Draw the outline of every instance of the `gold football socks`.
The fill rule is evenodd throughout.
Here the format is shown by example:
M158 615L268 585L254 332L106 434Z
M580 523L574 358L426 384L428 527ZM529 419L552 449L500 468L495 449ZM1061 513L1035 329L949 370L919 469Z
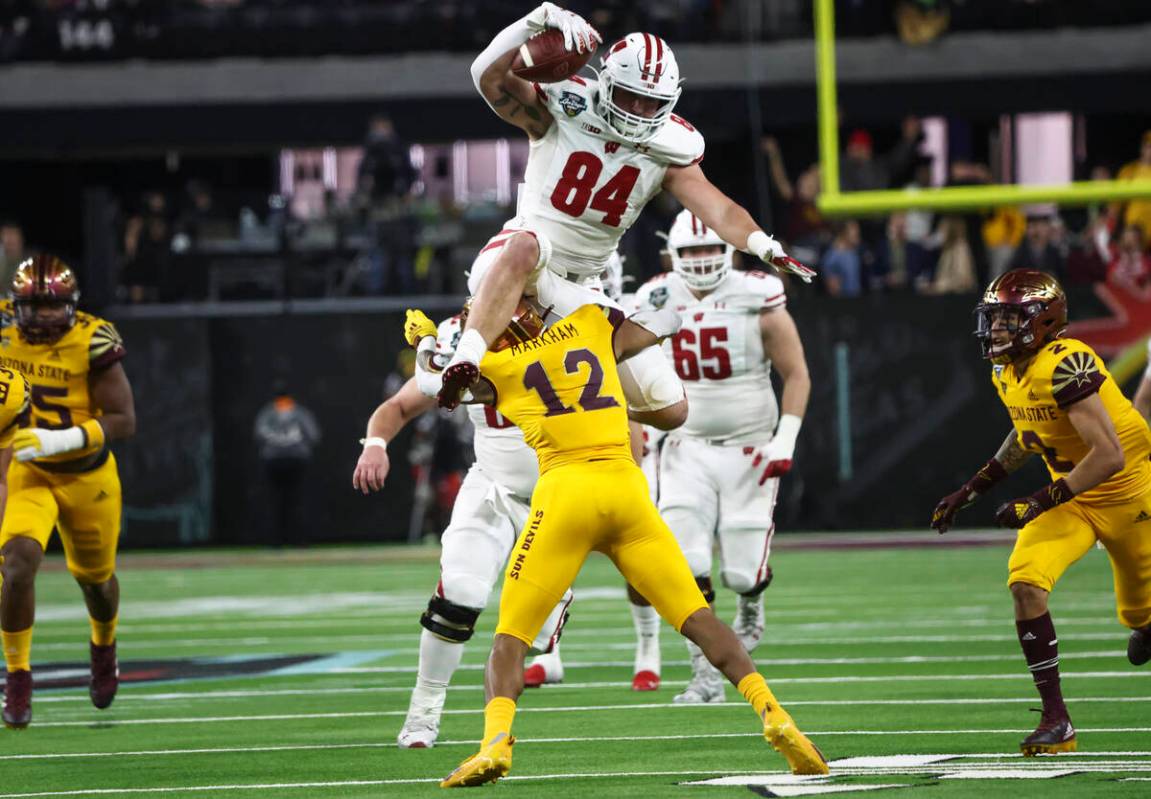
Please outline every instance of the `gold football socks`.
M114 643L118 617L118 615L109 621L100 621L89 616L90 625L92 631L91 642L98 646L107 646Z
M30 671L30 655L32 636L32 626L24 630L16 632L0 631L2 639L5 659L8 671Z

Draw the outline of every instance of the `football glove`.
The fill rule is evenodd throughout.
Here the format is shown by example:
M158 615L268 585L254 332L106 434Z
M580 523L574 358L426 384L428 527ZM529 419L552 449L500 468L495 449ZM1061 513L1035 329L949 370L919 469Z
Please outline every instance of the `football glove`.
M1065 479L1062 478L1029 496L1014 499L1000 506L995 515L996 523L1003 527L1014 529L1022 528L1044 512L1071 499L1074 495L1068 486Z
M748 236L747 245L747 250L779 272L796 275L805 283L810 283L816 275L815 271L787 255L780 244L760 229Z
M453 411L463 400L465 392L479 380L479 367L474 363L467 361L459 361L445 368L442 377L442 386L438 394L438 406Z
M83 448L87 442L87 436L82 428L76 426L61 430L52 430L36 428L24 428L16 431L12 445L17 461L26 461L60 454Z
M757 469L762 465L764 470L757 482L761 487L768 479L780 477L789 472L792 466L796 442L802 419L792 414L784 414L780 419L771 442L765 446L752 449L753 458L752 467Z
M561 8L550 2L544 2L526 17L528 27L534 31L539 32L549 28L555 28L562 32L566 49L580 53L595 50L598 44L602 43L602 36L579 15Z
M434 339L437 335L437 328L435 324L422 310L414 309L407 309L404 326L404 336L409 346L416 348L424 337L430 336Z
M1006 477L1008 473L996 459L992 458L970 479L954 492L944 497L934 509L931 526L941 534L945 533L951 526L958 511L969 506L982 494Z

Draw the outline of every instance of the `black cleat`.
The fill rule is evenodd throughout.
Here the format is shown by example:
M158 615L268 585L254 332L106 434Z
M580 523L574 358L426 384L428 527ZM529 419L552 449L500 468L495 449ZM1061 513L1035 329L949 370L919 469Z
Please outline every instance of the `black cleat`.
M89 689L91 701L97 709L105 709L111 705L118 689L119 679L119 673L115 642L109 645L101 646L90 642L91 675Z
M1065 711L1057 716L1042 711L1043 715L1037 729L1020 743L1020 748L1024 757L1031 757L1041 754L1056 754L1076 751L1077 747L1076 734L1069 717Z
M4 725L11 729L25 729L29 724L31 719L32 675L29 670L7 671L5 690L5 697L2 714Z
M1133 630L1130 636L1127 649L1127 656L1130 663L1135 666L1145 665L1151 658L1151 626Z

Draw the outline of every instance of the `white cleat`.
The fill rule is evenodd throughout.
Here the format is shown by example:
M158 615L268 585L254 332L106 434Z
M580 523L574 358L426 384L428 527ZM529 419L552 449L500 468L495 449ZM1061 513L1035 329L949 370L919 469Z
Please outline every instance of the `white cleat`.
M732 628L747 652L753 652L760 643L764 630L764 608L762 593L754 598L739 596L737 613Z
M723 702L725 698L725 681L721 673L713 666L700 656L703 664L696 663L693 656L693 676L683 692L673 698L673 703L684 704L698 704Z
M524 670L524 682L525 688L538 687L544 684L562 683L564 676L563 664L558 652L536 656Z
M433 748L438 736L439 716L409 714L397 738L399 748L411 749L422 748Z

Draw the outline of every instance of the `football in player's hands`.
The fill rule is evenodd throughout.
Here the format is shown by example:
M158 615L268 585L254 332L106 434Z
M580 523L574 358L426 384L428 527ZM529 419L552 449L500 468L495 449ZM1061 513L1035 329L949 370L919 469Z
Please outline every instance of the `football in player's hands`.
M513 74L525 80L537 83L552 83L564 80L579 72L590 60L595 51L594 43L582 52L566 49L563 31L555 28L549 28L532 37L519 48L511 67Z

